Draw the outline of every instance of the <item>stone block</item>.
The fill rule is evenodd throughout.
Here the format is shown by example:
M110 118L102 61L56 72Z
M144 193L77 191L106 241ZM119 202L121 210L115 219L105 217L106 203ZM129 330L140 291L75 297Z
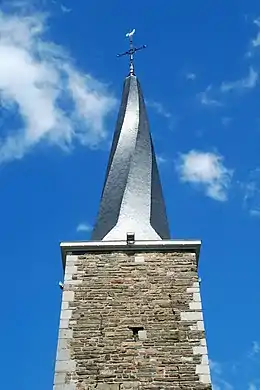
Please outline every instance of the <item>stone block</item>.
M67 274L69 274L73 275L77 273L77 271L78 267L73 265L74 266L70 265L67 265L65 269L65 278Z
M75 263L78 259L78 255L67 255L66 258L66 264L70 263L75 264Z
M193 357L188 357L182 356L181 359L183 362L192 362L193 361Z
M69 327L69 319L61 319L60 321L59 328L62 329L68 329Z
M70 351L67 349L60 349L59 351L58 349L57 357L57 361L66 361L70 360Z
M74 297L75 295L74 291L64 291L63 294L62 301L65 302L70 302L74 301Z
M200 291L199 287L191 287L187 288L187 293L200 293Z
M202 310L202 307L201 302L192 302L190 303L189 304L189 308L192 310L198 310L198 311Z
M111 384L105 383L98 383L97 386L95 384L95 388L98 390L120 390L120 384L114 384L116 383Z
M60 329L59 332L59 339L71 339L73 335L73 330L71 329Z
M193 300L196 302L201 302L201 298L200 293L195 292L194 294L193 292Z
M209 367L208 363L207 365L200 364L202 365L197 365L196 369L196 373L198 374L209 375L210 373Z
M72 281L73 279L73 274L70 274L66 273L64 277L64 282L67 283Z
M146 340L147 338L147 334L146 330L139 330L138 332L138 336L139 340Z
M205 338L200 340L201 342L202 347L203 346L206 346L206 339Z
M76 384L74 383L70 383L72 384L59 384L55 385L53 390L76 390Z
M70 319L72 315L72 310L68 309L66 310L62 310L61 313L61 318L60 316L61 320L63 320Z
M138 382L133 382L129 381L131 382L123 382L120 387L120 390L132 390L136 389L135 390L140 388L140 383Z
M73 280L72 278L68 278L68 280L64 280L64 285L65 291L70 291L72 287L73 287L82 283L83 282L82 279Z
M67 361L63 361L57 360L56 362L55 371L56 373L63 372L74 372L76 367L76 365L75 361L71 360Z
M207 355L203 355L202 358L201 364L204 365L209 365L209 360Z
M145 259L144 256L135 256L135 263L137 264L141 264L145 263Z
M63 349L68 349L70 345L70 340L65 338L61 339L59 339L58 342L58 346L57 348L58 350Z
M203 346L195 346L194 345L193 350L194 355L200 354L201 355L207 355L207 347Z
M211 379L210 375L200 375L200 379L201 383L207 384L211 384Z
M65 384L66 373L56 373L54 377L54 384Z
M192 312L181 312L181 320L184 321L199 321L203 320L202 314L203 313L199 311L197 312L190 311Z
M204 321L202 320L203 321L198 321L197 323L197 327L199 331L204 331L205 329L204 325Z
M65 310L69 308L69 302L62 302L61 309L61 310Z

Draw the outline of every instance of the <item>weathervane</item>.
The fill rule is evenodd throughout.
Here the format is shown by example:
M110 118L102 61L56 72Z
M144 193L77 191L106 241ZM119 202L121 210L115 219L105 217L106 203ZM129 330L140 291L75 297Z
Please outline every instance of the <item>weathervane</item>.
M135 29L132 30L132 31L126 34L126 37L128 37L130 42L130 49L127 51L123 53L117 55L117 57L126 56L124 55L129 55L130 61L130 75L134 75L134 56L135 52L136 52L143 49L147 47L146 45L136 48L133 45L133 36L135 32Z

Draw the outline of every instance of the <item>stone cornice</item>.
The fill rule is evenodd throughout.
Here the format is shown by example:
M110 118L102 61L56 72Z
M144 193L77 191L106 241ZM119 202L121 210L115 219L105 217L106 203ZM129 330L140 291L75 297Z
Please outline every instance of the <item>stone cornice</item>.
M92 252L114 252L118 251L129 252L159 252L163 251L163 252L186 251L193 252L196 254L197 264L198 264L201 245L201 240L138 240L130 244L123 240L121 241L86 241L64 242L60 243L62 258L64 269L66 262L66 255L70 254L78 254Z

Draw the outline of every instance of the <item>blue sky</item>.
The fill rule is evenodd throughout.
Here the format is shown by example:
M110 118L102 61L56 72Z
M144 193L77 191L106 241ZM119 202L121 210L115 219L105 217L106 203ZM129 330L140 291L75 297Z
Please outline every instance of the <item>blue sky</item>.
M210 360L215 390L260 390L259 282L260 168L259 147L260 143L259 86L260 60L260 6L258 0L180 1L167 0L160 2L81 0L43 0L26 2L0 2L0 92L1 96L0 143L1 216L2 310L1 324L2 346L1 360L3 389L44 390L52 388L61 294L58 284L62 277L59 241L87 240L97 212L108 157L109 145L114 128L123 80L127 73L127 59L116 59L116 54L127 49L126 32L136 27L135 45L147 44L148 48L136 56L136 71L141 82L147 103L151 128L157 154L173 238L197 238L203 240L199 269Z

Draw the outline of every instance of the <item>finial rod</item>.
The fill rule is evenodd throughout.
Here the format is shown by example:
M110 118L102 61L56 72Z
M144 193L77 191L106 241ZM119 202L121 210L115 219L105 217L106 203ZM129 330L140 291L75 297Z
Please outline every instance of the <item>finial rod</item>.
M127 36L129 38L130 48L129 50L123 53L117 55L117 57L126 56L124 55L129 55L130 63L130 70L129 75L134 75L134 54L138 51L142 49L146 48L146 45L140 46L142 47L135 48L133 44L133 36L135 32L135 29L132 30L132 31L126 34L126 38Z

